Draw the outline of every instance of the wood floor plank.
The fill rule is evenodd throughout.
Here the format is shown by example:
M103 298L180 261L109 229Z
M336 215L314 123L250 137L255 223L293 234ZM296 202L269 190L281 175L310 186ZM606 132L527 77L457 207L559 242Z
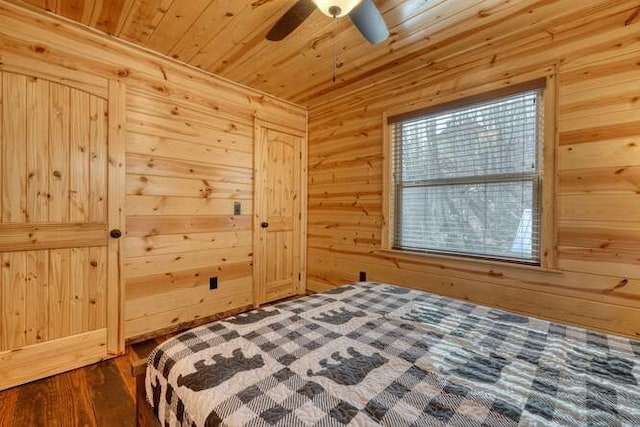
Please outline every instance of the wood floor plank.
M29 427L34 426L43 427L54 426L59 427L130 426L135 425L135 415L133 401L135 394L135 382L130 372L130 364L139 358L132 348L128 346L126 354L120 357L0 392L0 427ZM157 341L151 340L148 346L157 346Z
M58 399L57 404L61 406L56 416L65 420L61 425L90 426L88 427L98 426L95 418L95 414L88 389L85 374L85 368L81 368L55 377L58 382L56 398Z
M13 418L16 406L18 394L18 390L19 389L15 388L0 392L0 426L10 426L13 422Z
M0 413L5 411L4 404L8 404L11 414L11 419L0 415L0 426L12 426L16 427L29 426L46 426L66 427L87 426L92 427L97 425L95 419L92 404L88 397L83 369L73 371L44 379L5 391L0 394Z
M131 367L132 363L138 360L139 358L136 354L131 347L126 347L125 351L125 355L117 358L113 359L117 366L120 376L126 387L132 400L135 401L135 392L136 388L135 379L131 374Z
M54 406L56 402L52 395L55 394L55 388L51 386L55 384L55 380L48 379L41 380L26 384L19 388L18 400L16 405L18 409L14 412L13 422L17 425L32 426L45 426L53 424L57 410Z
M99 426L135 426L135 417L134 402L120 373L115 361L112 359L104 362L92 365L86 368L85 373L89 392L93 405L96 421Z

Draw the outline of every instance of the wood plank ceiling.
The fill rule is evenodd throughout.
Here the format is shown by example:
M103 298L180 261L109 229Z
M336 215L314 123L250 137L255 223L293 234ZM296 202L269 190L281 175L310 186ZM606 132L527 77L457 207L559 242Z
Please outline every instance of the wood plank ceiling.
M366 86L422 66L438 67L445 61L479 47L526 38L538 33L542 37L553 37L549 29L580 20L611 5L611 0L457 0L376 0L391 31L391 37L381 45L372 46L363 39L348 19L340 19L337 24L317 11L287 39L276 43L265 40L266 32L296 0L10 0L17 3L26 2L171 57L277 96L308 105L318 102L337 88ZM338 80L332 82L332 66L335 45L338 49Z

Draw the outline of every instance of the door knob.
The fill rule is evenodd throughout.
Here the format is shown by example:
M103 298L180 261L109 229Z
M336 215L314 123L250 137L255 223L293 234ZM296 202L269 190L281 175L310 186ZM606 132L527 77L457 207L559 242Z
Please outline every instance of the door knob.
M117 239L121 237L122 236L122 232L118 229L114 229L110 231L110 236L115 239Z
M267 222L262 222L261 225L262 228L267 228L269 227L269 223Z

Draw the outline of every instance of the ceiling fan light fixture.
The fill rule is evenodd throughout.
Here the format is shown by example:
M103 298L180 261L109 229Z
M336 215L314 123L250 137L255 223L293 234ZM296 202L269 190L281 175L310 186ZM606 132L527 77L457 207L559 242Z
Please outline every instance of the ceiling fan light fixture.
M326 15L330 17L337 18L343 17L347 15L357 6L363 1L361 0L313 0L313 1L321 12Z

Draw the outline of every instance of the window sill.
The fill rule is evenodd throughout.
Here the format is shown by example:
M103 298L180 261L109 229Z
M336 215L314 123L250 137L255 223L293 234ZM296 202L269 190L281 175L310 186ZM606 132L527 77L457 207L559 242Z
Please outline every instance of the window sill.
M437 263L443 268L450 266L453 268L455 264L459 265L461 264L494 267L497 269L509 269L526 270L534 272L556 274L563 274L564 272L558 269L549 267L514 263L504 261L459 257L455 256L394 249L379 249L376 252L382 255L392 256L397 259L402 259L413 262L432 263ZM493 268L488 272L498 277L501 273L495 272Z

